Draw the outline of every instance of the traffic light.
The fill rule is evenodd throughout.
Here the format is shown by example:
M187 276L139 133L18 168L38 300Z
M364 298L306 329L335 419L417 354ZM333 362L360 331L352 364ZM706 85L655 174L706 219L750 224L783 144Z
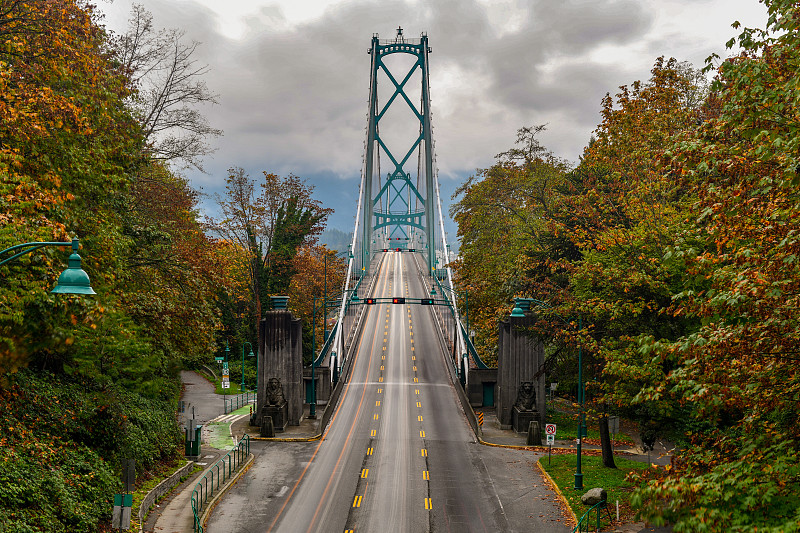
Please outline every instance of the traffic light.
M423 305L434 305L434 299L432 298L422 298L420 302L422 306Z
M405 298L403 297L395 297L392 299L392 303L395 304L404 304L405 302Z
M367 305L374 305L376 302L377 301L373 298L367 298L366 297L365 302Z

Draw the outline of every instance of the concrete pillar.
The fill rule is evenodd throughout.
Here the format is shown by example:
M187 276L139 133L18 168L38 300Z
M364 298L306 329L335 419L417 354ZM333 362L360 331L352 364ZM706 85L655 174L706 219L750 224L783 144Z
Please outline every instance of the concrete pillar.
M262 406L267 405L266 392L266 385L270 378L276 377L280 380L285 398L288 405L288 425L298 425L303 417L303 406L305 398L303 383L302 352L302 323L300 319L295 319L289 309L274 309L266 312L260 324L260 337L262 344L259 350L259 366L256 425L261 425L260 415Z
M536 406L539 413L539 427L544 427L546 410L545 374L541 374L537 380L533 378L544 362L544 347L540 341L530 336L530 329L536 322L536 316L530 313L522 317L509 316L508 320L499 322L497 394L495 400L498 420L502 428L509 429L512 423L512 409L516 400L520 383L524 381L533 381L536 392Z

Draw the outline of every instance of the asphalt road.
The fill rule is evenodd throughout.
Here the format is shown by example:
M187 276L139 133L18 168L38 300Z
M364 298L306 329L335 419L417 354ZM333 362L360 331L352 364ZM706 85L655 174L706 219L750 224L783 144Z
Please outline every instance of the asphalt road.
M316 443L254 443L252 450L258 455L252 468L216 508L206 530L212 533L226 531L259 533L269 531L304 532L380 531L427 532L566 531L552 496L533 467L534 454L482 447L476 443L449 378L447 367L428 307L402 304L382 304L369 307L350 377L324 438ZM411 254L390 252L383 264L375 289L375 297L427 297Z

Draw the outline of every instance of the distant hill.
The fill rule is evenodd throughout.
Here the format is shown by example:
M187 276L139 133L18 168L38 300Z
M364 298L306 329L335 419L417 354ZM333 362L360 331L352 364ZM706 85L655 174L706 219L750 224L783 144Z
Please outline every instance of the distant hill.
M319 238L319 243L325 245L330 249L335 250L338 252L345 252L352 241L352 232L345 232L335 228L330 228L323 231Z

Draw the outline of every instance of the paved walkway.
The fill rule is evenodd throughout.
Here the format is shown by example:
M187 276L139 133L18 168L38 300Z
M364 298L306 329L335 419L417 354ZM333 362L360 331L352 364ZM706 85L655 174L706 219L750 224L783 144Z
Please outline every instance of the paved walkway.
M216 394L213 385L201 375L192 371L182 371L181 376L184 386L182 399L185 403L185 410L181 426L194 416L197 423L202 425L202 445L200 457L196 464L208 469L237 444L231 436L231 427L233 423L249 419L249 405L225 416L222 397ZM173 490L171 494L157 505L150 513L143 529L147 532L168 533L184 533L193 531L193 514L191 508L191 493L197 481L206 470L196 473Z

